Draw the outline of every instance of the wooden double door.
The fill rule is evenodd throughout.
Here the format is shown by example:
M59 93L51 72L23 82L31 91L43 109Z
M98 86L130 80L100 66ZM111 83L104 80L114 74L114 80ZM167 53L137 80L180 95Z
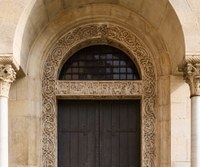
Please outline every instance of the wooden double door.
M140 167L140 100L110 100L100 101L92 100L94 101L86 100L59 100L58 103L58 167Z

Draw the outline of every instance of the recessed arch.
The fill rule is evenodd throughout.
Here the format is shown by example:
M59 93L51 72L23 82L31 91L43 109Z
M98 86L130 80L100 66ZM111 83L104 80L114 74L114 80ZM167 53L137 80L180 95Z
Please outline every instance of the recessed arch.
M169 63L161 70L173 73L177 71L177 67L182 61L184 57L184 40L181 25L171 5L168 1L158 2L150 3L146 3L142 1L121 2L115 1L115 3L105 1L101 1L105 3L98 3L94 0L93 4L88 4L85 2L84 6L79 7L80 3L78 1L73 3L68 9L68 5L62 7L63 3L54 4L54 1L50 1L42 3L38 0L36 1L32 1L22 15L16 29L13 46L14 56L24 72L26 73L27 71L29 57L31 50L34 46L39 36L42 35L42 38L48 41L57 34L62 34L66 27L74 22L78 22L87 19L92 15L91 21L98 18L105 20L109 18L113 20L119 21L130 24L141 34L143 39L147 40L157 48L160 53L160 61L164 62L169 61ZM52 6L56 5L54 12L50 12ZM169 45L170 41L174 41L175 45ZM176 28L176 37L173 33ZM76 10L80 10L77 15ZM151 7L151 12L148 12ZM171 67L168 69L167 65Z
M121 98L128 97L140 97L142 100L141 114L142 114L142 128L141 132L142 144L141 148L142 154L141 162L143 167L155 167L157 163L155 155L156 153L156 123L156 108L155 103L157 92L157 87L156 83L157 77L151 53L144 43L130 31L118 25L109 23L95 23L91 24L85 24L71 30L57 40L56 44L52 46L47 54L47 58L44 64L42 78L42 151L42 166L45 167L51 166L56 167L57 163L56 157L57 153L57 134L56 127L57 129L56 116L56 99L60 92L64 96L72 96L76 98L80 98L80 93L83 93L83 96L91 95L101 99L110 96ZM72 48L81 44L88 46L94 38L98 42L98 41L102 42L102 39L109 41L109 39L113 42L127 48L131 54L135 56L134 58L137 62L142 72L143 76L141 82L127 82L129 83L121 82L97 82L67 83L69 82L61 83L57 80L57 74L62 62L66 57L67 53L69 53ZM90 85L89 89L92 89L92 84L99 87L101 92L105 92L103 96L98 94L94 91L81 92L84 85ZM71 90L70 83L75 91L80 90L79 94L70 93L67 89ZM103 89L106 87L110 87L112 89ZM64 90L60 90L60 88L64 88ZM119 91L115 91L116 87ZM70 41L67 39L73 39Z

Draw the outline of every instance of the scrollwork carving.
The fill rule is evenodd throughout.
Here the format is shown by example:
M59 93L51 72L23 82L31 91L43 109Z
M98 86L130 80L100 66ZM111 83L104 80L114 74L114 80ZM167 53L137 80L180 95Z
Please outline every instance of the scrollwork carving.
M142 82L140 81L119 81L117 82L111 81L65 81L57 81L56 84L56 94L57 96L68 97L73 96L81 97L79 96L92 97L101 97L99 96L107 97L111 97L115 96L119 97L132 96L130 97L137 96L141 96L143 91L142 90Z
M71 96L80 94L84 96L91 95L101 96L105 95L110 96L115 96L122 95L127 96L132 95L134 96L139 95L143 97L142 100L142 134L142 167L156 167L155 157L156 147L155 134L156 132L155 127L156 117L155 112L156 82L156 73L155 75L153 60L150 53L145 45L132 33L126 29L117 25L109 23L110 24L102 24L94 23L92 24L83 25L73 29L60 38L50 50L47 57L44 67L42 79L42 95L43 99L42 120L42 163L43 167L56 167L57 145L57 137L56 97L57 95L66 96ZM140 85L133 83L121 83L116 82L110 85L110 83L106 82L99 83L93 82L66 82L68 81L63 82L57 81L57 71L68 53L70 53L73 48L82 44L86 46L91 44L91 41L102 44L105 40L107 44L116 45L120 47L122 46L128 50L126 52L133 56L141 70L142 80ZM88 89L81 90L82 86Z

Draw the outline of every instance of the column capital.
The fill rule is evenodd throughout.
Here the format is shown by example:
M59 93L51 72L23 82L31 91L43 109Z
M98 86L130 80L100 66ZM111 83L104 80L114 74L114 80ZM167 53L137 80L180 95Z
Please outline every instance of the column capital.
M0 64L0 80L3 81L10 83L12 83L16 78L16 73L12 66L9 64L4 65Z
M4 54L0 53L0 64L4 65L8 65L6 64L12 65L12 66L15 71L19 71L20 68L18 64L14 58L13 54Z
M193 96L200 96L200 63L186 62L183 69L183 74L185 75L183 75L186 82L187 83L189 84L191 94L191 98Z
M16 78L16 73L12 66L13 65L7 64L6 65L0 64L0 65L0 97L8 97L10 86L10 85Z

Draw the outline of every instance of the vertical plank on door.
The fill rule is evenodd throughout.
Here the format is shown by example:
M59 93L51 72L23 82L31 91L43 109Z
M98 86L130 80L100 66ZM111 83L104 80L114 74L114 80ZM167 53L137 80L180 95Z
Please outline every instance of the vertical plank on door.
M100 104L100 147L101 151L100 160L100 166L107 167L140 167L140 101L131 101L125 100L123 101L101 101Z
M58 143L59 156L58 163L59 167L91 167L95 166L95 144L96 146L95 139L95 135L96 113L94 112L96 108L96 104L89 101L68 101L60 100L58 103L58 132L59 136Z
M119 135L120 137L119 133L113 133L112 136L112 165L116 167L120 167L120 140ZM112 104L112 110L111 108L112 116L112 128L113 130L121 128L120 127L119 121L120 119L120 109L118 104L117 106L114 102L114 104ZM119 105L119 100L118 103Z
M59 140L58 149L58 166L60 166L69 167L71 163L71 158L70 154L71 146L71 136L66 133L63 132L70 128L71 121L70 117L71 113L71 109L72 108L68 107L68 112L64 112L66 111L66 105L64 105L64 101L59 101L58 104L58 135ZM65 150L65 152L61 151L59 150ZM61 113L62 111L62 115Z
M112 106L112 102L110 101L101 101L99 105L100 115L100 166L106 167L110 167L112 163L112 136L110 130L111 132L112 126L112 110L111 112Z

